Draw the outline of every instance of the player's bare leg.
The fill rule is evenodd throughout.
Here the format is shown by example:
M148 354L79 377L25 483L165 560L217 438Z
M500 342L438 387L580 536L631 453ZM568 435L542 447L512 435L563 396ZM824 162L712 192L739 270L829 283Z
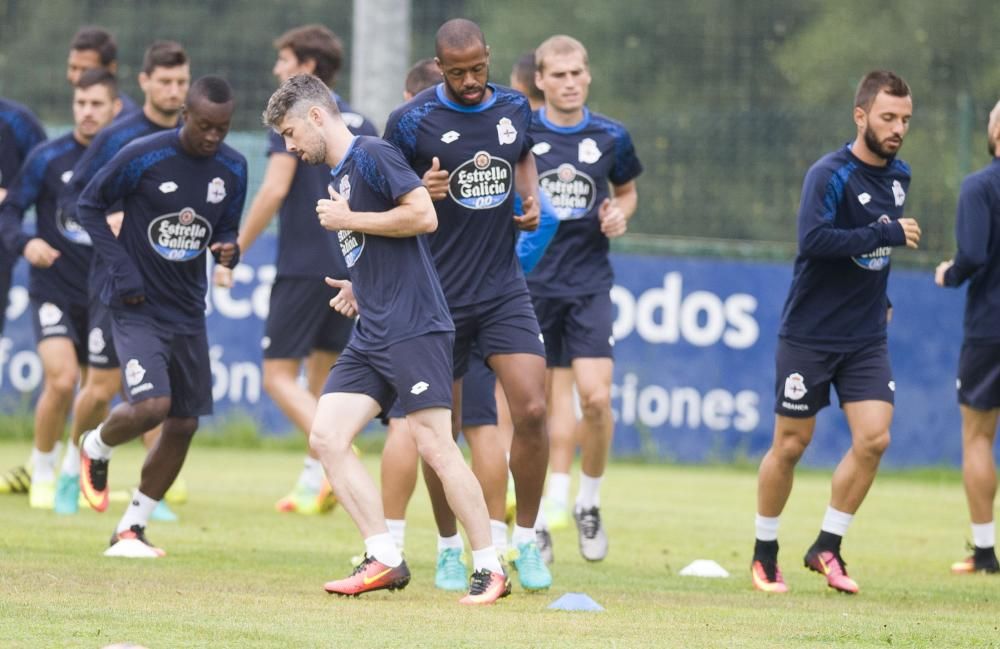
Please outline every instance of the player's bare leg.
M777 564L778 545L777 536L779 518L790 495L794 479L794 470L803 453L811 441L815 427L815 417L805 418L793 418L776 415L772 445L762 460L758 474L757 509L755 528L756 538L751 568L754 587L765 592L784 593L787 588Z
M547 417L550 451L548 484L542 510L542 527L557 530L568 527L571 520L569 497L572 465L579 437L578 423L574 401L574 373L572 368L553 368L546 371Z
M960 403L962 419L963 455L962 469L965 491L969 508L973 541L973 554L965 559L952 565L952 572L960 574L979 572L995 573L1000 571L995 551L995 523L993 513L997 484L996 469L993 452L997 426L1000 409L980 410Z
M611 358L578 358L573 360L573 372L579 392L583 417L580 423L581 439L581 467L580 486L574 508L574 518L578 527L580 550L583 557L591 561L603 560L608 552L608 539L600 519L600 485L606 469L613 435L613 421L610 403L610 398L613 364Z
M415 489L418 476L419 455L416 444L405 418L391 418L389 422L381 460L381 472L382 502L389 531L398 547L402 550L405 542L405 520L407 507Z
M39 342L37 350L42 362L44 377L43 388L35 407L34 446L32 454L33 466L28 504L33 508L52 509L55 503L56 487L55 469L58 459L57 444L62 437L80 373L73 344L69 338L61 337L44 338Z
M306 361L305 365L308 388L299 383L299 373L302 363L297 359L263 359L263 381L265 390L289 420L308 437L317 404L317 396L321 389L325 377L336 358L336 353L314 350ZM276 509L281 512L317 514L332 508L335 503L328 484L324 478L321 463L309 447L303 469L292 491L276 503Z

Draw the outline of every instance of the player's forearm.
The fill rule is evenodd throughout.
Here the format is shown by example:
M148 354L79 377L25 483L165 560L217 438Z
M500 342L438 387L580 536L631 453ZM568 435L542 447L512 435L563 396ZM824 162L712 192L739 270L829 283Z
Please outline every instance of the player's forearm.
M350 217L351 229L374 235L397 238L415 236L432 232L437 229L437 219L436 214L432 206L422 207L414 205L399 205L389 211L380 213L362 212L352 212Z
M529 196L533 198L536 203L539 201L539 181L537 169L534 157L530 152L525 157L518 161L515 166L515 186L518 193L526 200Z
M243 224L237 242L242 250L247 250L267 227L279 209L284 198L283 194L271 191L262 186L254 198Z
M802 256L817 258L837 258L850 257L867 253L878 247L887 246L892 247L905 245L906 241L901 225L896 222L889 223L876 223L860 228L844 229L836 228L830 225L821 225L805 230L800 230L799 251Z
M32 237L22 230L24 210L10 201L0 204L0 245L6 255L15 256L21 255L26 244Z
M615 202L622 213L626 221L630 220L634 214L637 208L638 197L634 182L620 188L616 187L614 193Z

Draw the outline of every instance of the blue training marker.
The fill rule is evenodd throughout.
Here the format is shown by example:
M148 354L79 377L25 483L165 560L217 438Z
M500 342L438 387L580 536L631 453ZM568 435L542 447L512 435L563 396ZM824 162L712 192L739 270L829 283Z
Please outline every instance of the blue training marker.
M567 593L559 598L547 607L553 610L576 611L604 611L605 609L595 601L587 595L583 593Z

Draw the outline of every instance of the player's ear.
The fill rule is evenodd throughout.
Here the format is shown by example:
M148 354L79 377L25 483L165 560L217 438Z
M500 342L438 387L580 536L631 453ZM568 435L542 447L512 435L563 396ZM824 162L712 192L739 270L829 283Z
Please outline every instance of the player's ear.
M143 92L146 92L146 87L149 82L149 76L144 72L140 72L138 76L138 82Z
M854 121L856 125L859 129L864 127L867 122L867 114L865 110L859 106L854 107L853 115Z
M113 116L117 116L123 108L121 99L116 97L112 103L113 107Z

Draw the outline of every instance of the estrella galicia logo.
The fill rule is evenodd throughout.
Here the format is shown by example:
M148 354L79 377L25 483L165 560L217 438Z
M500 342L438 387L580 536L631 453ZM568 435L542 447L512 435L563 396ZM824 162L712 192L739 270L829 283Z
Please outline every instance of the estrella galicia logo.
M587 215L593 207L596 196L596 186L592 177L576 168L571 163L566 163L540 174L539 181L540 187L548 192L557 217L561 220L572 220L581 218Z
M68 215L60 208L57 211L55 220L58 231L67 239L74 244L86 246L92 246L92 241L90 236L80 223Z
M199 215L190 207L186 207L176 213L165 214L154 219L148 227L148 238L154 250L162 257L170 261L183 262L195 259L205 250L212 235L212 226L206 219Z
M347 267L352 268L357 262L363 251L365 243L365 236L363 232L348 230L340 230L338 233L338 238L343 256L344 256Z
M512 167L506 160L491 156L487 151L480 151L452 172L449 179L449 194L453 200L464 207L472 209L488 209L498 206L507 199L513 186L513 178Z
M870 271L881 271L889 265L892 248L889 246L884 246L875 249L869 252L852 258L855 264L864 269ZM889 223L891 220L887 215L883 214L878 219L878 223Z

